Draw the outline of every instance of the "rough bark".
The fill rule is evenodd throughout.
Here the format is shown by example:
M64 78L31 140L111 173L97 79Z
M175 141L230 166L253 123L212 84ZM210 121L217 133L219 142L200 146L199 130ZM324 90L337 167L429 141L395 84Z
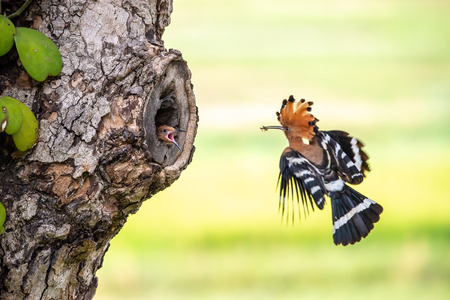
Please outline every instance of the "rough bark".
M17 153L8 135L0 133L0 201L7 209L6 232L0 236L0 299L91 299L97 287L96 273L112 239L123 226L128 215L137 211L144 200L167 187L178 178L191 159L194 149L193 144L197 126L197 111L188 68L179 51L165 49L161 38L165 28L170 22L172 0L127 0L117 1L45 0L34 2L18 21L20 27L29 25L50 37L59 47L64 62L61 74L42 83L31 80L22 67L14 50L0 60L0 94L17 98L29 106L38 118L40 129L39 140L35 147L26 153ZM188 131L177 136L182 152L175 147L160 142L155 135L155 127L162 123Z

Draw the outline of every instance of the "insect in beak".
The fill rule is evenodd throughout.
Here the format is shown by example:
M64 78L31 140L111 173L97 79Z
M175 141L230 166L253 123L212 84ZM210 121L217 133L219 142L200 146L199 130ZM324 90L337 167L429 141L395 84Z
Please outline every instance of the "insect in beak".
M277 129L285 131L285 128L282 126L263 126L259 128L262 129L260 130L266 131L270 129Z

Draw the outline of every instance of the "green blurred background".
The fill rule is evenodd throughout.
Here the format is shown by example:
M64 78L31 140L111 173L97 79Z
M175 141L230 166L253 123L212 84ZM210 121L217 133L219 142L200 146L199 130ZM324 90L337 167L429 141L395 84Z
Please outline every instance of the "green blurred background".
M171 23L163 37L166 47L180 49L191 70L200 118L193 161L172 186L145 202L137 214L130 217L120 234L113 239L102 269L98 272L99 286L95 299L312 299L450 299L450 117L450 2L446 0L411 1L407 0L387 1L213 0L175 0ZM279 156L288 143L280 131L260 132L259 125L277 125L275 114L283 99L290 95L314 101L313 113L320 119L319 126L322 130L337 129L345 130L365 141L372 171L358 190L383 205L385 210L369 237L354 246L338 247L333 244L330 205L291 225L281 224L276 189Z

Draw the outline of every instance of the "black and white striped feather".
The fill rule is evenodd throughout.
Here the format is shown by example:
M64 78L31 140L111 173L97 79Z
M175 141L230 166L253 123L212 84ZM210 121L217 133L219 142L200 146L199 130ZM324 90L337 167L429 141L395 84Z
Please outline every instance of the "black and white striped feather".
M332 205L333 237L335 244L353 244L369 234L378 220L383 208L377 203L354 190L345 183L358 184L362 182L366 171L370 171L367 161L368 157L362 149L362 143L342 131L320 131L315 137L326 155L324 155L324 160L320 165L316 165L304 157L301 153L289 148L284 151L280 159L280 173L279 177L280 197L280 205L283 216L288 198L296 199L299 204L301 200L305 214L309 212L309 206L313 212L315 206L323 210L326 195L330 196ZM291 208L293 217L295 211Z
M280 160L280 173L279 177L280 195L280 206L283 215L286 208L286 200L289 196L293 199L295 198L299 204L301 198L301 200L305 215L309 210L309 206L313 212L314 210L314 204L321 209L324 207L326 190L323 182L321 179L320 171L297 151L292 150L284 153L283 154Z

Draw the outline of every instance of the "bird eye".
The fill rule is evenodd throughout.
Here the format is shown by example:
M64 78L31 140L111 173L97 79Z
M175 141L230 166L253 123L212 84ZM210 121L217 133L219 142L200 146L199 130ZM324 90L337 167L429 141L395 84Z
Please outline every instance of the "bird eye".
M167 129L163 129L163 133L166 133L167 131Z
M285 127L285 130L288 131L289 131L289 127Z

